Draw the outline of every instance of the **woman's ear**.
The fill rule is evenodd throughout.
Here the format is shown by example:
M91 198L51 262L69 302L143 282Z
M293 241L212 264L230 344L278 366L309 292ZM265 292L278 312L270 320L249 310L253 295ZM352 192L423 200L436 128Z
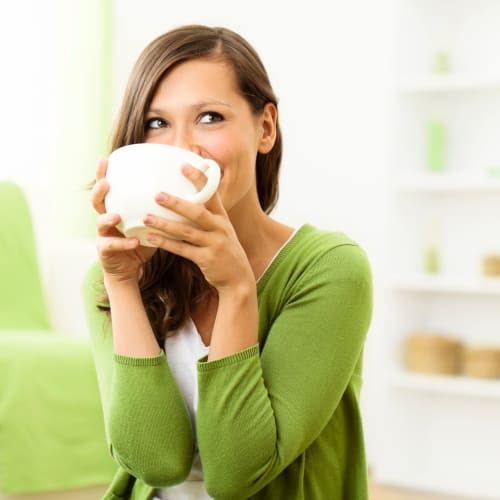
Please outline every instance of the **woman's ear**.
M260 131L261 134L259 140L258 150L260 153L267 154L273 147L276 139L277 119L278 114L276 106L270 102L265 105L262 115L259 119Z

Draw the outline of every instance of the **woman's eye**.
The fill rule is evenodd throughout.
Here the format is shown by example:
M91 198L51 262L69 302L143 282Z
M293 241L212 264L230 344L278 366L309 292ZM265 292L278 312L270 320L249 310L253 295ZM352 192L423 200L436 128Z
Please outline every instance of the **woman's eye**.
M201 123L208 124L223 121L223 116L220 114L216 112L205 112L200 115L198 122Z
M162 119L158 118L152 118L148 120L147 120L145 124L145 129L148 130L155 129L159 129L165 126L166 126L166 124Z

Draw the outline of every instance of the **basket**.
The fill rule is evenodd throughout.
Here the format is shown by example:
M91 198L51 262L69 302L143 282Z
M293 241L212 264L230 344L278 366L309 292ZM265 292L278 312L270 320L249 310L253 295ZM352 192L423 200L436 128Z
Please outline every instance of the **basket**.
M445 336L427 333L417 333L407 337L405 354L406 362L406 366L408 370L422 373L454 375L461 373L462 363L463 344L459 341Z
M482 261L482 274L485 276L500 276L500 255L490 254L492 255L487 255L483 256Z
M463 372L466 376L481 378L500 378L500 348L488 347L474 347L470 346L465 349L464 354Z

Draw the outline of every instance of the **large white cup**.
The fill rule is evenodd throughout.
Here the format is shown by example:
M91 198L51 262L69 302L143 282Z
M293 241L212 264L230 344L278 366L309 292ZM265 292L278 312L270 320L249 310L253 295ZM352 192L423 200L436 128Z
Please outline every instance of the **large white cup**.
M161 191L187 200L194 203L204 203L210 199L217 190L220 180L220 168L214 160L204 158L189 150L169 145L150 143L131 144L117 149L109 155L106 177L111 187L104 201L107 213L118 213L121 217L121 222L117 227L125 236L138 238L143 246L152 246L146 239L146 234L158 232L144 226L143 219L148 212L170 220L188 222L185 218L157 204L154 199L156 194ZM197 191L193 183L182 174L181 169L186 163L204 172L207 177L207 182L201 191Z

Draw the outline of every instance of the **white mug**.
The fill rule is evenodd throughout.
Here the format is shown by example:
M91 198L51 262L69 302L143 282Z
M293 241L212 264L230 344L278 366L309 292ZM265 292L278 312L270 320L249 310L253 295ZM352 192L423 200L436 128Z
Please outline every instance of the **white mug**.
M152 246L146 239L147 233L161 232L144 226L143 217L149 213L171 220L188 222L184 217L157 204L154 198L158 192L164 192L194 203L202 204L209 200L217 190L221 175L219 165L213 160L204 158L191 151L175 146L152 143L140 143L121 147L113 151L109 156L106 178L111 186L104 201L107 213L118 213L122 219L116 228L126 236L138 238L141 245ZM197 191L193 183L182 174L181 169L186 163L204 172L208 179L201 191Z

